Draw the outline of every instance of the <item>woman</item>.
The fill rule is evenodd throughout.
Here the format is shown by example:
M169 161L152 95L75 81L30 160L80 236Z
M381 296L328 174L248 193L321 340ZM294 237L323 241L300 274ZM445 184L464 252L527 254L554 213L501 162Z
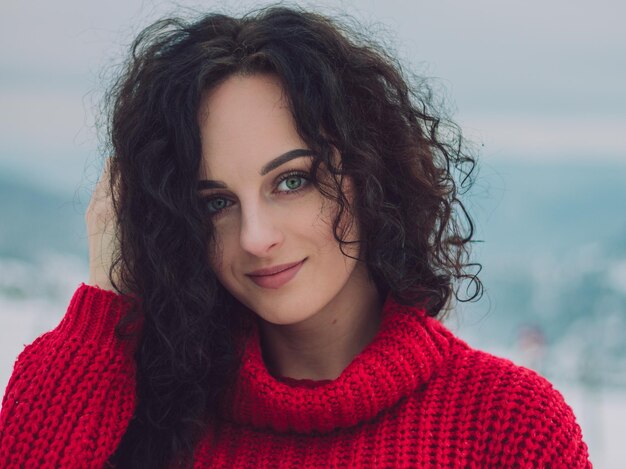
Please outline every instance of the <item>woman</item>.
M3 402L0 436L0 466L14 467L589 467L587 449L570 408L548 382L529 370L468 347L435 320L447 312L459 282L469 281L477 297L481 286L466 260L473 227L459 199L454 169L467 181L475 163L434 111L419 83L408 84L398 65L385 51L323 16L283 7L266 9L239 19L213 14L189 24L173 20L160 22L141 33L134 45L130 62L110 93L112 157L86 214L90 247L90 281L79 287L60 326L29 345L18 359Z

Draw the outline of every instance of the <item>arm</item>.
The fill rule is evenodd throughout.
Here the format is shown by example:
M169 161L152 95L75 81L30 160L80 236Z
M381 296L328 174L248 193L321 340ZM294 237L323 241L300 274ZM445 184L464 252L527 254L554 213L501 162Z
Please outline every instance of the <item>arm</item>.
M133 357L136 341L120 341L114 334L114 327L128 308L128 302L123 297L112 292L83 284L77 290L61 323L53 330L39 337L19 355L5 393L0 414L0 467L28 467L101 468L118 445L134 412L135 404L135 366Z
M112 260L118 249L116 215L113 205L110 160L106 160L101 178L96 186L85 215L89 244L89 285L81 285L72 298L67 313L57 328L37 339L20 354L6 390L0 415L0 467L60 467L101 468L118 445L134 412L135 404L135 366L133 355L136 341L119 341L114 334L114 328L129 306L129 301L115 293L111 280L120 283L117 270L111 271Z
M584 469L591 468L587 446L583 440L582 433L572 410L563 397L546 379L529 369L512 366L498 377L490 406L497 411L498 416L488 419L490 440L485 462L500 467L565 467L573 469Z
M536 467L567 467L573 469L586 469L592 467L589 457L587 445L583 440L581 429L570 406L566 403L562 395L548 381L533 373L536 382L533 389L529 391L528 401L524 406L525 415L520 412L520 417L517 422L520 433L532 429L531 437L524 448L519 449L520 453L529 455L527 461L536 460Z

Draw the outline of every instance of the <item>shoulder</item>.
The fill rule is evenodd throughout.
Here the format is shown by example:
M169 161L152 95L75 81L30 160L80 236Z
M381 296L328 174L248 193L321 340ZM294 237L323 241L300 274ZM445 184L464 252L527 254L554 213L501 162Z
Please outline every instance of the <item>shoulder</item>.
M558 390L546 379L530 369L516 365L511 361L470 347L461 340L454 338L449 357L439 377L447 386L448 391L456 390L459 406L465 409L464 414L474 421L467 422L483 437L486 447L484 463L488 466L514 465L524 461L532 467L557 466L576 468L589 467L587 447L582 438L582 433L572 410Z

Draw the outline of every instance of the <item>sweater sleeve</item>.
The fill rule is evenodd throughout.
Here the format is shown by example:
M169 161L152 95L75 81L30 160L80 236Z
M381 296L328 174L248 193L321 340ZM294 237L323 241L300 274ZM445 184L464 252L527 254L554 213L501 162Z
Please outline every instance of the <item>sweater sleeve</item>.
M510 372L502 374L495 387L503 391L494 393L494 396L500 395L500 399L494 398L492 403L498 410L499 418L490 421L490 432L492 436L487 454L487 465L498 462L492 467L526 467L531 468L566 467L570 469L584 469L591 468L587 446L583 440L582 433L571 408L565 401L562 395L546 379L529 369L511 366Z
M0 468L28 467L47 468L101 468L118 445L134 412L136 399L135 390L135 367L133 355L137 340L121 341L114 334L115 325L129 308L129 301L122 296L82 283L74 294L65 316L55 329L42 335L24 349L18 357L4 395L0 417Z

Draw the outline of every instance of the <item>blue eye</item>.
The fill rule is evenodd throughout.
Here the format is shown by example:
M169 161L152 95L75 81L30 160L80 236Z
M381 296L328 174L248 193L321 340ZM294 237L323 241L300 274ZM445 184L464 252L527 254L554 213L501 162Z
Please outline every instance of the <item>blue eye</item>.
M206 199L206 203L205 207L209 214L215 214L229 207L228 203L233 203L223 197L215 197Z
M310 179L307 173L297 171L294 171L281 175L278 179L275 191L286 196L294 194L307 188L310 183ZM228 198L220 195L208 196L202 198L202 208L210 217L218 216L233 206L234 202Z
M278 184L278 188L279 192L295 192L305 187L309 180L306 174L298 172L290 173L281 176Z

